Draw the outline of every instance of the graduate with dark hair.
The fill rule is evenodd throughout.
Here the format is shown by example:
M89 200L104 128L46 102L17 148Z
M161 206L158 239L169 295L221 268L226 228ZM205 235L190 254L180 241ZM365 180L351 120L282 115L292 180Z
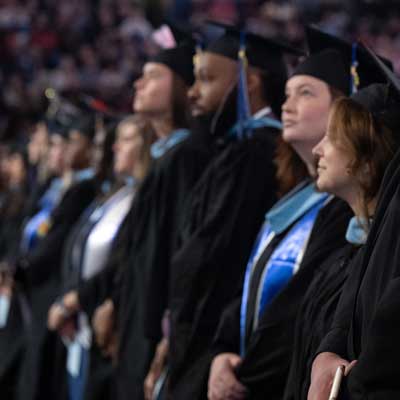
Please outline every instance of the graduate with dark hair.
M156 344L144 336L144 305L147 298L147 286L148 276L153 267L162 271L168 269L169 258L176 241L175 233L183 203L192 187L204 169L212 154L208 136L188 131L188 112L187 89L193 80L193 63L194 47L192 41L185 41L171 48L161 50L144 65L142 75L135 83L134 111L150 122L158 138L151 148L152 166L147 176L140 184L131 208L118 234L112 255L103 272L84 283L72 296L65 295L62 302L68 311L74 313L81 309L94 316L95 321L101 320L100 315L108 314L106 330L95 323L94 331L98 342L107 353L112 352L116 367L115 373L118 399L143 398L143 382ZM98 309L93 310L106 299ZM164 290L162 285L159 295Z
M333 377L338 366L344 365L347 378L341 390L340 399L397 399L400 394L398 377L399 371L398 365L399 353L398 339L399 331L396 319L399 307L398 282L398 237L399 215L398 211L399 155L398 150L386 170L373 216L373 220L365 246L353 265L343 290L331 328L319 347L318 354L313 363L308 399L324 399L328 397ZM399 109L400 103L400 81L371 51L371 56L387 77L387 84L372 85L354 95L353 100L367 112L372 121L374 134L380 135L380 141L390 133L398 147L398 131L400 127Z
M327 48L308 57L298 66L286 83L286 100L282 107L283 132L282 137L299 159L305 170L302 180L265 214L265 221L254 244L253 251L248 259L241 298L237 298L224 312L212 351L216 354L211 367L208 388L208 396L211 400L255 398L282 399L294 344L294 329L298 307L316 268L333 252L345 244L344 234L351 213L345 203L318 191L312 180L316 173L312 149L325 134L329 111L335 98L350 91L350 65L345 63L340 52L334 49ZM279 166L281 153L276 160Z
M55 345L57 338L46 330L46 311L57 295L60 282L62 251L64 242L74 223L96 194L97 182L94 171L90 167L90 153L94 130L93 119L90 115L83 116L79 111L66 121L61 129L66 137L65 156L65 168L62 176L48 194L49 198L45 199L38 214L29 220L25 228L21 249L12 267L13 279L16 284L15 294L18 298L20 290L25 299L24 310L26 342L17 389L17 398L24 399L35 398L39 393L44 398L52 398L57 393L62 397L62 388L63 377L58 375L59 371L51 369L51 363L55 356Z
M220 81L222 97L215 98L215 121L236 113L236 120L216 133L226 139L223 147L202 176L187 202L181 227L179 249L175 252L170 272L169 308L171 312L168 363L169 376L166 388L166 397L175 399L204 398L210 358L209 349L218 324L220 314L236 293L243 275L243 264L251 249L251 245L265 212L277 198L274 159L276 142L281 125L278 118L283 95L283 84L286 78L286 69L283 59L283 52L295 52L281 43L249 33L243 35L234 27L224 26L224 33L197 55L195 66L196 81L191 90L194 100L194 109L200 111L206 105L205 96L209 87ZM239 99L241 107L234 106ZM243 63L247 64L247 69L243 69ZM154 334L158 331L147 329ZM270 87L267 95L265 87Z
M114 144L114 129L108 133L104 140L105 153L114 152L113 170L114 174L114 184L110 187L111 182L105 181L94 202L88 207L74 227L63 249L62 292L75 289L64 296L70 298L76 295L76 288L104 269L108 262L121 226L131 206L132 201L140 183L144 179L150 165L150 147L156 137L149 122L137 115L123 119L116 126L116 139ZM90 313L82 311L76 315L66 312L63 302L68 302L67 298L54 303L48 313L48 326L50 330L59 330L62 337L67 341L66 346L68 355L66 364L60 364L58 368L65 369L68 376L68 390L70 399L107 397L110 393L112 368L110 359L101 357L99 350L92 342L92 331L90 325ZM76 364L70 361L75 356Z
M206 138L194 134L189 131L187 89L193 81L193 64L194 48L193 43L183 43L174 48L163 50L145 64L142 76L135 83L134 110L149 117L158 138L151 150L154 161L151 171L142 184L133 204L131 222L133 226L131 241L129 245L126 263L120 282L121 288L117 306L119 314L117 321L119 342L117 374L119 399L143 398L143 384L154 350L155 342L145 338L144 325L149 278L153 270L165 271L169 269L171 256L176 244L177 238L176 234L184 202L209 161L212 154ZM155 299L163 293L166 283L160 275L157 291L151 294Z

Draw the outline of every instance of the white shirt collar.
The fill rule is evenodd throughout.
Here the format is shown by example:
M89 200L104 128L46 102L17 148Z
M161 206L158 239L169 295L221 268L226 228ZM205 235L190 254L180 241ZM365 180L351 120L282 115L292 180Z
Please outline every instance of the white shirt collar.
M262 118L266 116L272 112L271 107L267 106L268 107L265 107L256 112L253 116L253 119L258 119Z

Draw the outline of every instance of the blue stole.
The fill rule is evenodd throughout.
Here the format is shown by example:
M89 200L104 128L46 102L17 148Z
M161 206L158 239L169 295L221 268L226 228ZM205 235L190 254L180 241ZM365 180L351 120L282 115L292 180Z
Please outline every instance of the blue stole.
M365 244L367 239L368 234L367 227L368 229L368 224L365 218L354 216L349 222L348 227L346 233L346 240L350 243L354 245L359 246Z
M241 307L240 324L241 341L240 345L242 357L245 353L246 324L248 316L248 308L249 293L252 276L259 258L275 236L292 226L288 233L284 236L265 265L258 288L253 328L257 327L258 322L265 309L286 285L300 265L310 234L319 211L327 201L328 195L324 193L317 193L314 184L307 184L303 183L282 199L266 214L266 220L259 234L246 268Z
M94 177L95 171L91 168L85 168L87 169L80 170L73 173L73 180L72 178L73 183L75 183L82 182L82 181L90 179Z
M63 193L63 182L61 178L55 178L51 183L49 188L40 200L39 204L42 209L30 219L25 226L22 239L21 248L23 252L27 252L36 246L37 242L40 238L45 236L50 228L50 219L52 212L58 203ZM74 173L73 178L74 183L89 179L93 177L94 173L93 169L88 168Z
M27 252L35 247L38 239L46 234L49 228L49 223L50 215L61 196L63 187L62 179L58 178L52 179L52 181L48 189L39 201L40 211L31 218L24 227L21 245L22 252Z
M280 121L270 117L266 117L257 118L251 117L247 119L247 120L243 122L237 123L230 129L229 133L229 137L237 137L239 132L241 130L247 133L251 132L255 129L257 129L265 127L269 127L281 130L282 128L282 124ZM252 136L249 133L248 136Z
M162 157L167 151L179 143L183 141L190 135L190 131L186 129L180 129L172 132L168 137L160 139L153 143L150 150L152 158L155 159Z

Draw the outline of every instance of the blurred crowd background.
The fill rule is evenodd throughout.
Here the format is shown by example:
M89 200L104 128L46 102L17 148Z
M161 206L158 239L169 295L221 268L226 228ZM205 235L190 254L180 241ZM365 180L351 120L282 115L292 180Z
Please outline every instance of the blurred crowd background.
M302 0L282 1L241 0L10 0L0 0L0 86L0 142L15 141L26 142L31 132L34 120L46 107L44 91L49 86L68 96L83 92L98 97L117 110L129 113L133 94L132 83L138 75L145 58L155 50L151 40L151 31L167 20L183 21L196 25L208 18L239 22L262 34L283 36L296 45L301 45L303 37L303 23L315 23L325 30L348 39L361 38L371 45L379 54L393 60L395 70L400 73L400 0Z

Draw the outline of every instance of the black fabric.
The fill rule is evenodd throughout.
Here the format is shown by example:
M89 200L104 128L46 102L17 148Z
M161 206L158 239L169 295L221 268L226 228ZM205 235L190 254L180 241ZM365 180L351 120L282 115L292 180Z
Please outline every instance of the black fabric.
M98 347L92 344L90 351L90 359L88 375L84 395L84 400L106 400L115 399L115 385L114 368L112 361L109 357L104 357Z
M247 314L245 332L245 345L247 346L250 338L252 334L255 315L258 298L258 288L267 263L276 247L278 246L282 239L289 231L293 226L293 224L285 230L282 234L274 237L271 242L270 245L265 248L263 252L260 256L254 267L249 286L249 294L247 304Z
M85 311L90 321L96 308L111 294L111 290L115 275L116 269L113 264L112 260L107 261L106 266L88 281L82 280L81 273L81 265L75 265L73 258L73 253L75 246L79 245L79 251L83 251L89 235L95 223L90 218L94 209L102 205L110 198L103 196L92 203L85 211L72 230L64 247L62 269L62 285L65 293L71 290L78 290L80 305L82 310ZM109 399L111 393L114 388L114 369L111 358L103 356L95 341L93 339L90 349L90 358L84 390L84 399L88 400L93 399ZM122 224L113 243L111 252L119 252L115 242L121 239L121 234ZM59 370L65 370L65 363L58 365ZM124 235L125 245L130 238ZM108 270L103 273L104 269Z
M18 399L24 400L35 399L62 399L65 394L64 370L60 371L57 366L64 362L65 355L57 334L50 333L47 329L47 314L50 306L59 294L60 286L62 249L65 239L83 211L93 200L96 193L97 183L94 179L81 182L71 187L64 195L61 201L52 214L52 226L48 234L38 243L37 247L22 260L17 270L16 277L24 287L31 307L32 319L31 325L27 331L27 347L24 355L18 387Z
M78 131L81 135L85 136L88 140L92 141L95 135L95 116L92 114L87 114L85 115L80 115L75 118L71 124L69 128L70 130L74 130Z
M207 152L209 161L216 156L226 145L230 140L223 136L236 121L236 91L234 88L227 98L223 106L223 111L217 116L213 112L194 118L191 122L191 128L190 147L202 149L201 152ZM163 263L158 263L153 266L150 272L149 279L148 297L145 315L145 326L146 334L150 339L159 340L162 335L160 322L168 305L169 282L171 278L169 269L165 269ZM190 203L190 196L187 192L185 196L178 196L182 201L180 208L180 221L177 222L174 243L174 250L180 246L180 240L179 225L183 225L186 220L186 204ZM154 293L158 293L158 297L154 299ZM201 170L199 177L205 171ZM205 163L203 169L206 170ZM167 264L170 265L170 259Z
M257 232L266 212L276 200L276 192L275 167L273 161L278 130L262 128L255 131L252 138L244 141L230 142L220 155L215 158L194 189L185 209L185 219L180 231L180 247L173 257L170 301L171 317L169 398L177 399L200 398L204 395L204 386L207 380L210 357L209 349L219 321L220 315L233 298L241 284L245 265Z
M286 44L274 39L261 36L248 31L243 30L245 37L246 55L250 66L259 68L279 75L286 71L283 55L285 53L300 55L304 54L299 49L295 49ZM205 50L212 53L218 54L236 61L238 60L238 54L240 46L240 39L242 30L234 26L219 22L213 21L207 21L210 24L224 29L224 33L219 37L208 45Z
M344 62L348 66L349 80L350 78L350 66L352 65L353 51L353 44L342 39L322 31L313 26L306 26L306 38L310 54L315 54L327 49L334 49L340 52ZM373 83L385 83L386 79L385 75L382 71L371 58L363 45L356 43L355 60L357 63L357 74L359 78L359 88L365 87ZM382 60L388 68L393 69L392 63L388 60L381 57L379 58Z
M346 64L340 52L333 49L327 49L320 52L321 53L312 54L296 67L292 75L292 76L301 75L306 75L314 77L321 80L345 94L349 94L351 85L350 74L350 65Z
M14 295L12 298L7 324L3 329L0 329L0 391L2 398L12 400L16 399L16 389L18 376L24 349L25 349L25 328L18 299L18 292L14 291Z
M26 341L27 316L22 311L22 302L26 303L25 293L17 284L14 288L7 324L4 328L0 330L0 393L6 398L12 400L16 399L16 394L17 382ZM6 226L3 219L3 228L6 230L11 229L12 237L8 234L3 239L2 243L5 244L4 250L6 250L4 257L12 264L18 256L22 229L22 220L28 218L37 212L38 201L46 190L50 182L51 178L43 184L36 185L28 197L23 209L22 216ZM21 203L16 205L21 208Z
M358 248L348 243L344 248L339 249L326 259L316 271L308 289L305 295L297 317L293 355L286 386L284 400L307 400L307 395L310 383L311 373L311 368L315 353L325 335L330 329L343 286L351 270L352 263Z
M193 68L193 57L195 53L194 45L184 43L179 45L174 48L161 50L160 52L149 60L149 62L160 63L165 65L175 72L178 76L182 78L187 85L192 85L194 81Z
M303 297L316 270L327 257L345 244L345 232L352 212L345 203L338 199L334 199L321 209L315 223L302 261L299 270L288 284L279 294L261 316L258 327L249 340L243 361L237 370L238 379L250 390L250 399L277 399L281 400L283 396L293 350L296 317ZM232 352L239 353L239 340L234 342L232 338L240 338L240 301L236 300L236 305L232 306L221 321L215 343L215 353L226 352Z
M325 338L318 351L332 351L350 360L359 359L349 376L348 381L349 395L351 399L387 400L398 399L400 395L399 366L400 348L399 343L400 331L398 317L400 304L399 289L399 263L400 251L398 229L400 221L399 207L400 197L400 152L397 152L385 174L374 220L360 262L353 268L344 288L331 330Z
M143 383L154 351L156 340L145 338L145 317L149 316L150 333L154 329L153 335L159 336L161 320L160 314L164 311L168 296L168 276L170 259L177 242L176 233L182 214L183 205L189 193L210 159L212 153L208 144L208 139L197 135L191 135L188 139L175 146L155 162L149 174L142 184L134 200L131 221L134 226L128 254L119 282L121 286L120 296L116 300L119 310L118 326L120 343L117 375L119 400L130 399L141 399L143 395ZM156 279L149 279L153 275Z
M373 84L352 95L352 99L370 111L376 120L390 129L395 133L400 129L400 119L398 111L400 103L400 80L370 49L363 47L364 51L367 52L369 62L373 64L375 68L379 71L385 80L385 84Z
M24 208L27 196L28 188L23 186L16 188L12 188L3 193L0 203L0 260L8 260L13 258L13 255L18 247L20 236L20 228L25 217Z

